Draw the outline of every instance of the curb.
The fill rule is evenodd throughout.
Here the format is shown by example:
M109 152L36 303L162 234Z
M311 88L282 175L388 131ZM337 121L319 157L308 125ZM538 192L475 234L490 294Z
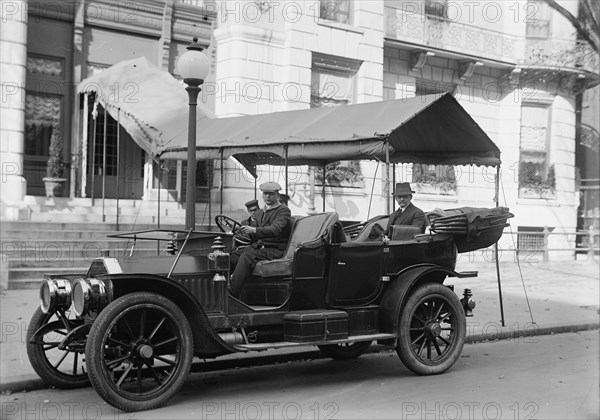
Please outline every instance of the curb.
M527 338L542 335L552 335L562 333L584 331L600 329L600 322L593 322L589 323L570 324L558 325L553 325L545 327L541 327L536 324L529 324L530 328L515 331L511 330L498 331L490 334L476 334L468 335L465 340L465 343L473 344L481 342L487 342L501 340L509 340L517 338Z
M328 357L317 350L290 353L234 358L234 359L197 362L193 363L189 373L210 372L220 370L259 366L311 359L323 359ZM465 339L465 343L472 344L519 338L526 338L543 335L552 335L556 334L600 329L600 322L592 322L592 323L557 325L545 327L539 327L534 323L530 329L513 331L499 331L493 334L478 334L468 335ZM16 392L31 391L50 388L41 379L35 376L25 379L0 383L0 393L5 394ZM381 348L373 345L371 353L379 353Z

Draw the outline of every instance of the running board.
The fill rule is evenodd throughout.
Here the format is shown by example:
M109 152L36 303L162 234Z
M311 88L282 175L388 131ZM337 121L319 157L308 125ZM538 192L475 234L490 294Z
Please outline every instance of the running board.
M288 342L290 341L267 343L241 344L233 346L237 349L243 351L259 351L271 349L305 346L339 344L363 341L378 340L393 339L398 338L396 334L379 333L377 334L363 335L351 336L346 339L324 341L304 342Z

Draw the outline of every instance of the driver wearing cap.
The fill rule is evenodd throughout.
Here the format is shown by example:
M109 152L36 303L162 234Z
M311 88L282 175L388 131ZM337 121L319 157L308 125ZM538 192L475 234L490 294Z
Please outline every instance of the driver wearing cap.
M250 246L232 251L230 260L232 273L230 281L229 293L238 299L245 281L249 277L257 262L263 260L270 260L283 257L289 239L291 214L290 210L286 205L279 203L279 193L281 186L274 182L267 182L260 185L265 206L255 213L256 226L243 225L239 228L240 232L250 237L252 242Z
M245 203L249 217L241 221L241 225L244 225L256 227L256 213L259 209L258 200L254 199Z

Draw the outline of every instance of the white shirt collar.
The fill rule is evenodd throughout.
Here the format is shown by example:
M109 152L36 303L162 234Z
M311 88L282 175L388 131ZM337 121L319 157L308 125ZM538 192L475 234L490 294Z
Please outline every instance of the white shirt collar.
M276 202L276 203L270 206L266 205L265 204L264 210L265 212L270 210L276 208L282 204L280 202Z

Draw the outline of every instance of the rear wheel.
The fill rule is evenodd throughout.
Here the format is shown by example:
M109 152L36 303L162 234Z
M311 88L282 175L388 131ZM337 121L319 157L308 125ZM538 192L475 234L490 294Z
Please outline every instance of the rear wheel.
M33 315L28 328L26 346L29 360L36 373L49 385L59 388L67 389L88 386L89 382L83 354L85 346L85 339L71 341L64 349L59 348L67 334L80 324L70 312L58 312L46 314L38 307Z
M104 400L115 407L127 411L141 411L155 408L164 404L178 391L185 381L190 369L193 352L192 332L187 319L183 313L171 300L154 293L140 292L123 296L110 304L99 314L90 331L86 352L92 385Z
M434 283L419 286L409 297L401 312L399 323L399 335L397 347L397 353L406 367L415 373L422 375L429 375L441 373L452 367L460 355L464 344L466 332L466 320L464 311L456 294L445 285Z
M373 341L364 341L362 342L355 342L345 343L326 345L319 345L318 347L322 353L329 357L335 360L347 360L354 359L358 357L367 351Z

